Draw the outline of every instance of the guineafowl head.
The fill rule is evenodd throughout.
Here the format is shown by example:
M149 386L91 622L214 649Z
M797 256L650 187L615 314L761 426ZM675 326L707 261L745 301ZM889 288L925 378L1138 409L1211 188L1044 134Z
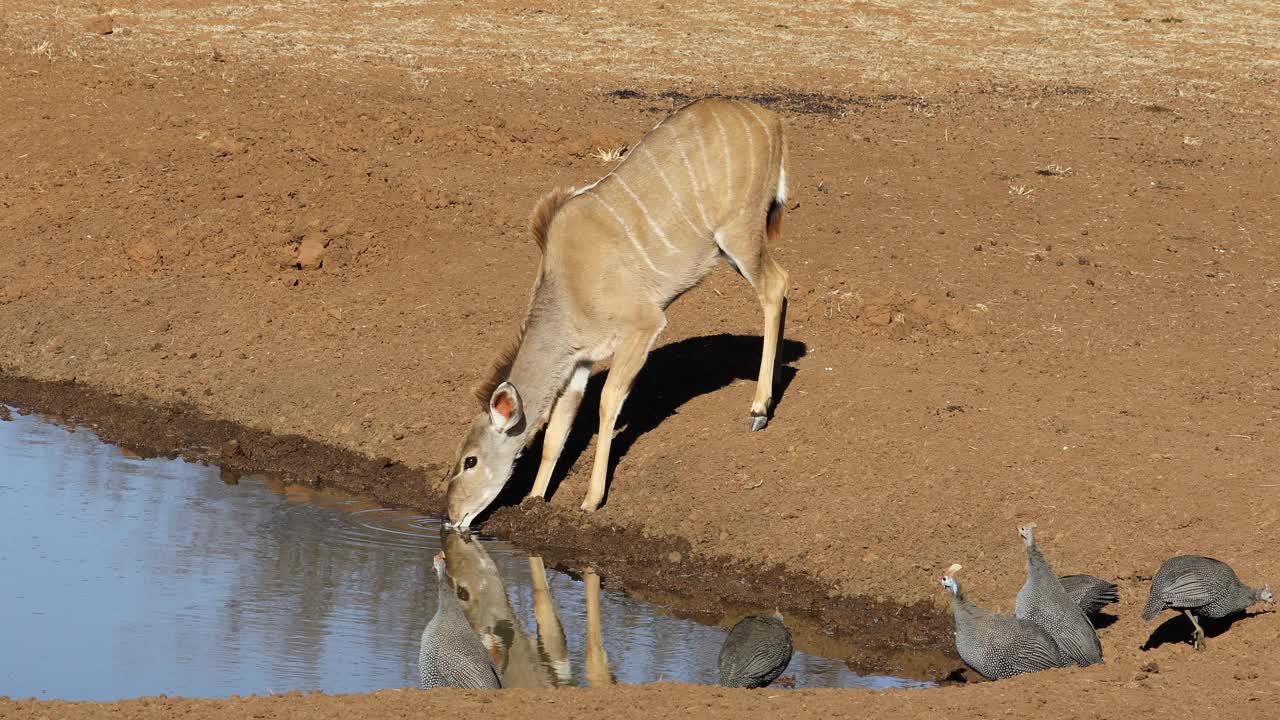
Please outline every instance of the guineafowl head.
M1257 597L1258 601L1274 605L1276 602L1272 591L1269 586L1264 586L1257 591Z
M1019 527L1019 534L1026 546L1030 547L1034 545L1033 531L1038 527L1036 523L1032 522Z
M960 591L959 584L955 577L955 573L961 569L961 565L957 564L951 565L943 576L939 578L940 585L954 596L960 596Z

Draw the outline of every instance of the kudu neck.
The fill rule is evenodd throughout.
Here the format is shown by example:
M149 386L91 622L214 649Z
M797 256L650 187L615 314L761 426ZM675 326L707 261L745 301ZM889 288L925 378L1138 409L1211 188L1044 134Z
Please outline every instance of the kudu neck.
M526 420L524 434L528 436L536 432L545 421L553 405L572 373L575 362L574 352L568 341L568 332L554 312L543 312L530 317L514 359L508 379L520 395Z

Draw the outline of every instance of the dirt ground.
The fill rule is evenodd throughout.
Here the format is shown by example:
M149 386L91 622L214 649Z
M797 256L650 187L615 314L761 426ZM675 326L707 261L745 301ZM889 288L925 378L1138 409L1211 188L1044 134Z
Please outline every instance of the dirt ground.
M0 15L0 368L4 390L45 411L74 411L64 388L228 422L221 438L244 437L247 458L291 434L380 461L386 476L345 475L313 457L302 481L335 484L408 506L429 507L474 406L469 391L518 324L538 257L524 226L534 201L553 186L594 181L608 166L594 155L630 143L684 99L714 93L751 97L782 112L789 133L791 204L775 256L793 278L778 409L764 433L745 432L762 322L752 291L726 267L679 301L623 415L607 506L591 517L580 515L595 419L589 395L550 505L501 509L485 529L564 549L565 561L605 562L626 546L638 554L616 568L625 586L681 594L736 574L768 601L801 587L817 623L827 611L841 633L898 617L902 645L946 647L948 610L934 576L956 561L973 600L1009 612L1024 569L1016 526L1034 519L1056 569L1111 577L1122 588L1117 620L1101 631L1105 666L927 691L750 693L678 686L490 694L389 692L357 697L291 696L230 701L146 700L106 706L0 702L2 717L197 716L398 717L428 709L508 718L545 706L564 716L811 715L1189 717L1210 709L1266 718L1280 705L1280 618L1264 612L1215 629L1206 654L1173 640L1183 621L1139 621L1149 579L1165 556L1192 551L1225 559L1252 583L1280 582L1280 441L1280 350L1276 119L1280 106L1280 8L1266 2L1009 4L705 2L694 9L677 3L287 2L258 6L187 0L92 3L8 0ZM177 443L160 429L137 444L169 450Z

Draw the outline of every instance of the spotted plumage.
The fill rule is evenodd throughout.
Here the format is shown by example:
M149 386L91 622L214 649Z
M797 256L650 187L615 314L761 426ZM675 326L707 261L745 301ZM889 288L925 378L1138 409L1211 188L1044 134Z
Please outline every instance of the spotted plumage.
M1181 610L1191 621L1194 628L1194 643L1197 648L1203 647L1204 633L1196 617L1220 618L1242 611L1259 602L1274 603L1274 598L1269 587L1251 587L1242 582L1230 566L1216 559L1195 555L1183 555L1168 559L1161 566L1152 580L1151 591L1142 614L1144 620L1149 622L1166 609Z
M434 561L438 586L438 599L436 613L422 632L419 659L420 687L424 689L436 687L451 687L469 689L494 689L502 687L501 677L486 648L470 625L458 600L450 586L446 574L443 554L437 554Z
M749 616L738 622L729 632L719 654L719 684L729 687L758 688L768 686L782 674L789 663L793 650L791 636L780 615L776 614L768 617Z
M1062 666L1066 663L1053 639L1042 629L1030 621L999 614L977 606L965 598L954 575L961 568L955 564L940 580L940 584L952 594L951 604L955 622L955 642L957 651L963 661L984 677L995 680Z
M1058 646L1063 656L1077 665L1086 666L1102 661L1102 649L1095 630L1084 611L1070 596L1035 543L1033 533L1036 524L1031 523L1019 529L1027 550L1027 577L1016 598L1015 615L1019 618L1029 620L1044 629Z
M1117 603L1119 599L1118 588L1115 584L1094 576L1083 574L1059 576L1060 582L1070 598L1075 603L1089 616L1100 612L1102 608L1109 604Z

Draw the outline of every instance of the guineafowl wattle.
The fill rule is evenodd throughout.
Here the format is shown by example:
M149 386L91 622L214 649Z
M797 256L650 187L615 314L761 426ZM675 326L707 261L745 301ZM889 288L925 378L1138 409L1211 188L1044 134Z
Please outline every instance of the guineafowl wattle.
M1030 621L1002 615L976 606L965 598L955 577L960 565L952 565L939 583L952 594L951 602L955 623L955 638L956 648L962 660L985 678L995 680L1062 666L1066 663L1053 639L1041 628Z
M1059 580L1070 598L1075 603L1089 616L1097 613L1108 604L1117 603L1119 599L1118 588L1115 584L1094 576L1083 574L1060 576Z
M424 689L435 687L451 687L469 689L502 688L502 681L489 653L469 623L457 598L450 587L445 569L444 555L440 552L434 559L438 588L438 600L436 613L422 632L419 659L420 687Z
M1027 619L1044 629L1053 639L1067 660L1083 667L1102 661L1102 650L1096 632L1084 611L1069 595L1035 543L1033 533L1036 523L1031 523L1018 529L1027 549L1027 578L1016 597L1015 614L1018 618Z
M780 615L776 613L769 617L749 616L739 621L729 632L719 654L719 685L729 687L758 688L768 686L782 674L789 663L793 652L791 636Z
M1244 584L1229 565L1216 559L1195 555L1184 555L1171 558L1163 563L1152 580L1151 592L1142 614L1144 620L1149 622L1166 609L1181 610L1191 621L1194 627L1193 644L1198 650L1204 646L1204 633L1196 617L1220 618L1242 611L1259 602L1274 603L1274 598L1269 587L1252 587Z

